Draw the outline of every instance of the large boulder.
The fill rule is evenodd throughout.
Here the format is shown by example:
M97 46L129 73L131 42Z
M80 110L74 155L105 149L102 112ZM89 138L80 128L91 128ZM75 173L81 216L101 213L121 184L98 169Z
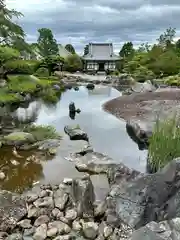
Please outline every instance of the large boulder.
M78 179L74 179L72 183L72 194L74 202L75 202L79 217L90 218L94 216L94 206L95 196L94 189L93 185L89 176L85 176L85 177Z
M67 135L69 135L71 141L72 140L83 140L88 141L88 137L86 133L83 131L77 126L66 126L65 125L64 130Z
M150 80L147 81L143 83L137 82L136 82L133 84L131 88L133 92L138 93L147 92L151 92L156 90L156 87L152 84Z
M169 164L161 171L154 174L148 174L143 176L139 175L135 178L123 179L119 183L112 186L111 190L107 199L108 210L107 211L107 219L108 223L114 226L118 226L122 221L126 224L132 228L138 229L139 227L143 226L151 221L155 221L164 220L168 215L172 218L178 216L179 216L179 206L180 206L178 198L180 194L176 195L179 191L180 171L180 158L174 160ZM171 203L170 205L166 204L170 201ZM174 206L175 201L178 201ZM176 196L173 200L173 196Z
M5 138L3 140L6 145L17 145L15 146L22 145L28 143L33 143L35 140L32 134L24 132L14 132L9 134L3 137Z
M91 151L93 152L89 152L83 156L80 155L78 156L74 159L75 163L75 167L81 172L86 172L98 174L101 173L107 173L110 168L114 168L118 165L121 165L121 163L118 163L109 157L100 153Z
M14 229L16 226L18 221L20 221L27 213L26 204L25 202L20 196L10 192L6 191L0 191L0 231L5 232Z
M145 226L133 232L133 233L129 240L170 240L179 240L180 238L180 218L176 218L169 221L165 221L157 223L158 222L151 222Z
M149 145L149 139L152 135L152 131L153 129L152 124L149 125L148 123L143 125L136 121L132 120L128 120L126 123L126 130L131 139L138 144L139 149L142 150L147 149Z

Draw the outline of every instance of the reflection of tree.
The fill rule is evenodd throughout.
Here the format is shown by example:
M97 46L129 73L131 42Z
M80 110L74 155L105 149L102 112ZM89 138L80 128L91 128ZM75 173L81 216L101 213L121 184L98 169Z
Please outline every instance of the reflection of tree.
M41 178L43 178L43 169L41 164L39 163L38 163L31 162L24 165L25 164L20 164L17 166L11 166L13 165L9 164L6 174L7 178L2 184L2 188L12 191L18 192L20 193L22 192L29 187L31 187L33 183Z
M0 171L4 172L6 176L5 180L0 182L0 184L1 188L12 191L18 192L22 192L29 187L31 187L33 183L44 177L43 173L43 169L41 164L32 160L31 161L27 161L27 157L31 155L32 153L33 152L23 151L19 151L19 154L24 157L22 158L15 158L12 154L12 148L8 147L7 148L3 147L1 150L1 158ZM16 166L12 165L11 160L15 160L20 163Z

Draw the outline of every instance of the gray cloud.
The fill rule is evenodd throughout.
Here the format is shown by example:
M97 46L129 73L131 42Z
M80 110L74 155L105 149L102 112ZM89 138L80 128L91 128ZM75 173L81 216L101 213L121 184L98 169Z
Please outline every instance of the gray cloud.
M54 1L54 6L49 8L45 7L44 11L40 8L30 12L26 11L25 16L20 22L27 33L27 37L29 41L34 41L37 37L37 29L44 27L51 28L59 43L65 44L71 42L77 50L82 52L85 44L94 41L101 42L108 41L112 41L116 49L119 50L122 44L127 41L133 41L134 44L138 45L143 42L147 42L151 43L155 41L161 33L165 31L166 28L173 27L177 29L177 38L180 33L179 23L180 19L180 4L179 0L120 0L110 0L112 1L104 0L64 0L64 5L59 1Z

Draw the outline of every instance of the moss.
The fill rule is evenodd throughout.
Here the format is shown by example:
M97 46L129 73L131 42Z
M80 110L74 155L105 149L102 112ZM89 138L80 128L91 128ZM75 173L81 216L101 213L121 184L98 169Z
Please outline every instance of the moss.
M31 125L26 127L25 127L24 131L32 134L36 141L40 141L48 139L60 139L61 137L54 127L52 126L47 125L49 126L38 125L37 126L35 125Z
M32 134L25 132L14 132L12 133L11 133L8 135L4 137L5 142L9 143L12 142L12 143L15 142L13 143L18 142L32 142L30 143L34 142L34 138Z
M9 104L21 101L22 99L21 97L16 94L10 93L8 91L5 87L4 89L0 89L0 103L7 104Z

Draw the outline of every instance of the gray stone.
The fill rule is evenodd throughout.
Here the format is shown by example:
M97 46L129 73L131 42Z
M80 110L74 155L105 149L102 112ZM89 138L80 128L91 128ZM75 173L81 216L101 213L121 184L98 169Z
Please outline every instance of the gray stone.
M81 231L82 227L82 226L78 220L74 220L76 221L73 221L72 225L72 229L75 231L79 231L77 232Z
M10 235L9 235L7 239L8 240L23 240L23 238L22 234L18 233L14 233Z
M8 233L4 232L0 232L0 239L6 239L8 237Z
M18 166L20 163L19 162L15 160L11 160L11 164L15 166Z
M12 230L17 224L27 213L26 204L24 200L19 195L6 191L2 191L4 190L0 191L0 231L6 232L8 230Z
M55 218L59 218L64 216L63 212L62 212L57 208L56 208L52 210L52 216Z
M67 209L65 214L65 218L70 221L72 221L76 219L77 217L77 211L74 209Z
M40 190L39 197L42 198L48 196L48 192L46 190L42 190L41 192Z
M105 214L107 207L106 201L102 201L96 204L95 205L94 212L94 216L97 217L101 217Z
M42 207L53 208L54 206L54 202L52 197L43 197L45 198L40 198L35 201L34 204L36 207Z
M95 239L97 237L98 233L98 225L94 222L85 222L83 225L83 233L86 238L91 239Z
M73 239L71 235L65 235L61 236L62 235L58 236L52 240L70 240L74 239L74 237ZM79 238L78 237L78 239L79 239Z
M147 81L143 83L142 83L135 81L131 88L133 92L139 93L146 92L151 92L156 90L156 87L152 84L150 80Z
M33 148L36 147L40 150L44 151L48 151L52 149L57 149L60 145L60 141L61 143L60 139L45 139L47 140L40 141L32 145Z
M47 234L48 237L55 237L57 235L58 231L58 229L54 227L55 228L52 228L48 229Z
M104 229L103 233L105 238L111 237L110 236L113 232L113 228L109 226L105 226Z
M73 180L72 178L64 178L63 183L69 185L71 185Z
M50 220L48 216L46 215L42 215L40 216L35 220L34 225L36 227L37 227L45 223L48 223Z
M38 217L39 212L39 208L37 208L33 205L29 205L28 208L28 218L37 217Z
M38 199L38 195L35 193L28 193L26 197L27 204L28 203L32 203Z
M35 232L36 229L37 228L33 227L29 229L25 229L23 235L24 237L33 236Z
M65 126L64 129L65 133L70 137L70 140L83 140L88 141L88 137L87 134L78 127L76 126Z
M16 224L22 228L27 229L28 229L32 228L31 221L32 220L26 219L22 220Z
M69 198L68 194L61 189L57 190L54 194L54 197L55 207L61 210L64 210L65 206L67 203Z
M94 202L95 198L94 189L93 185L89 176L86 176L88 177L78 179L74 179L72 185L72 196L75 203L79 218L80 217L84 217L86 218L93 217L94 213Z
M111 158L107 156L97 152L91 152L89 153L88 153L83 156L76 156L74 159L75 163L75 167L76 167L78 171L82 172L97 173L95 174L103 173L107 173L109 169L110 168L115 167L119 164Z
M45 240L47 236L47 225L45 224L43 224L37 228L33 237L34 240Z
M59 229L58 230L58 234L66 234L70 232L71 230L71 228L66 224L60 221L53 221L52 223L51 221L48 225L48 229L55 228Z

